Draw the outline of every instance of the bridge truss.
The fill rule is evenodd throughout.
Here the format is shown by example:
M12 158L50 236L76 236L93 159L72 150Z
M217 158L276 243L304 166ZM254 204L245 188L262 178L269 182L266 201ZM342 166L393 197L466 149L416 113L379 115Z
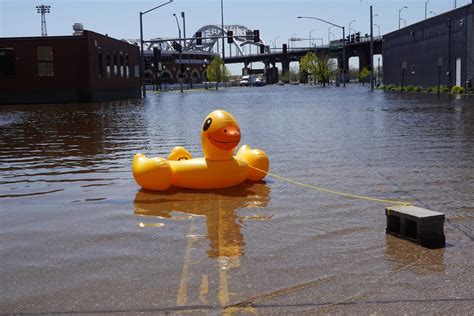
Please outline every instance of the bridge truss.
M259 42L254 42L253 30L241 25L224 25L224 28L218 25L206 25L197 30L193 37L187 40L183 45L185 51L200 51L208 53L214 52L219 53L217 47L221 44L222 36L227 37L229 31L232 31L234 40L232 45L237 53L236 56L245 56L244 48L254 46L259 48L262 45L266 46L265 41L260 37ZM173 40L168 40L165 38L153 38L144 42L144 52L152 52L154 47L156 47L160 50L174 52L175 50L172 45ZM140 39L130 39L125 41L131 44L140 46ZM196 32L201 32L202 36L202 44L197 44ZM227 40L224 41L227 45Z
M190 50L199 50L208 52L212 52L217 43L220 39L215 37L228 37L228 31L232 31L234 40L233 45L235 48L238 55L243 56L244 54L243 47L247 45L259 47L262 45L266 45L265 41L260 36L260 41L254 43L253 30L241 25L224 25L224 28L218 25L207 25L200 28L197 32L201 32L203 38L202 45L197 45L196 34L192 37L194 38L188 42L186 48ZM207 37L214 37L210 39L204 39Z

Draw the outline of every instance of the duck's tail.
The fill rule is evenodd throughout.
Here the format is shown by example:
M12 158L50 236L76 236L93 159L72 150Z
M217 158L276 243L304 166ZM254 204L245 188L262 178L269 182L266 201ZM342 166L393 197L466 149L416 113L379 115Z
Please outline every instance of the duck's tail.
M149 158L140 153L135 155L133 161L132 166L132 170L134 178L138 185L145 189L152 190L164 190L168 189L171 185L172 181L172 171L170 166L168 162L164 159L159 157L153 158Z
M247 145L243 145L238 151L236 155L236 159L249 165L249 173L247 179L255 181L260 181L266 176L269 169L269 161L268 157L264 151L259 149L251 149L251 147Z

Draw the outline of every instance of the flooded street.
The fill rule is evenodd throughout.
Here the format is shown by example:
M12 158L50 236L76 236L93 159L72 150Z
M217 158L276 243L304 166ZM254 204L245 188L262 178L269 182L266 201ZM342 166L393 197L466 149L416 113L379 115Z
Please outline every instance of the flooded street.
M178 93L148 94L147 99L107 103L83 104L0 106L0 248L0 312L5 313L185 313L289 314L368 314L469 314L474 304L474 99L437 99L435 94L371 92L364 87L326 88L287 85ZM174 146L184 146L196 157L202 156L200 137L202 123L207 114L218 108L230 111L239 123L242 134L241 143L265 150L270 160L270 172L306 184L363 196L409 202L417 206L445 213L446 248L431 250L385 234L386 220L384 210L387 204L346 198L313 190L269 176L264 183L246 182L238 187L208 191L176 190L157 192L140 190L131 173L132 157L137 153L166 157Z

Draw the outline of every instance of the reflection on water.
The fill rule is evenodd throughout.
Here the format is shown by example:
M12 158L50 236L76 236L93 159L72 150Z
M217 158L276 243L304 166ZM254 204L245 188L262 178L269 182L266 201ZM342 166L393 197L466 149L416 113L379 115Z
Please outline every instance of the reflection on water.
M223 306L259 296L262 304L290 304L288 314L297 314L292 304L314 304L350 302L355 293L367 293L367 299L375 301L471 297L474 271L474 188L474 112L473 99L438 99L429 94L402 94L369 90L353 85L344 88L320 88L286 85L250 89L232 88L215 91L151 94L144 100L89 104L0 106L0 284L4 285L0 305L5 313L91 312L134 311L138 308L170 308L156 313L172 313L188 306ZM308 184L364 196L409 201L418 206L445 213L447 248L431 250L385 234L384 205L346 199L305 189L270 177L266 183L247 183L235 188L212 191L139 192L131 172L132 157L139 151L151 156L166 156L174 146L184 146L195 156L202 156L200 134L203 118L217 108L228 110L238 120L242 133L242 143L264 149L271 161L270 172ZM369 314L370 304L339 304L334 308L361 308L352 314ZM328 275L338 275L335 281L302 288L298 286ZM389 313L397 313L398 304L384 304ZM468 314L453 304L447 313ZM420 308L401 313L434 314ZM381 269L385 278L373 280L372 275ZM279 290L298 289L294 294ZM380 284L380 290L374 291L374 283Z
M430 249L424 248L419 245L409 241L399 239L386 233L386 247L385 258L394 263L392 271L396 272L407 269L415 272L418 274L425 274L433 272L441 272L445 270L444 256L445 254L445 248L435 249Z
M157 192L142 190L138 191L134 199L135 214L175 220L189 219L189 217L182 217L182 213L206 217L207 235L211 245L207 255L211 258L240 256L244 254L244 238L241 231L242 221L249 219L258 220L269 219L268 217L257 214L252 216L238 216L238 209L249 208L255 209L264 208L268 205L270 189L264 182L260 183L247 181L240 185L235 187L210 191L200 190L175 189L162 192ZM162 224L139 224L144 227L162 226Z

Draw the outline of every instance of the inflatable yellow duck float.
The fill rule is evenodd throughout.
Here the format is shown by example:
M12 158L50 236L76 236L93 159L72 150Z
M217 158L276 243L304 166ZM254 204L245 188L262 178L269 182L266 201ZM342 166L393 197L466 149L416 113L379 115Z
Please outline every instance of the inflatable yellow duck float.
M140 153L136 154L133 160L132 167L133 176L138 185L145 189L152 190L166 190L172 186L193 189L215 189L235 186L247 180L258 181L264 178L269 168L269 160L265 152L259 149L252 149L247 145L242 146L234 157L234 152L240 141L241 135L237 122L231 114L223 110L216 110L207 116L202 126L201 137L204 157L195 158L184 148L179 146L174 148L166 159L160 157L150 158Z

